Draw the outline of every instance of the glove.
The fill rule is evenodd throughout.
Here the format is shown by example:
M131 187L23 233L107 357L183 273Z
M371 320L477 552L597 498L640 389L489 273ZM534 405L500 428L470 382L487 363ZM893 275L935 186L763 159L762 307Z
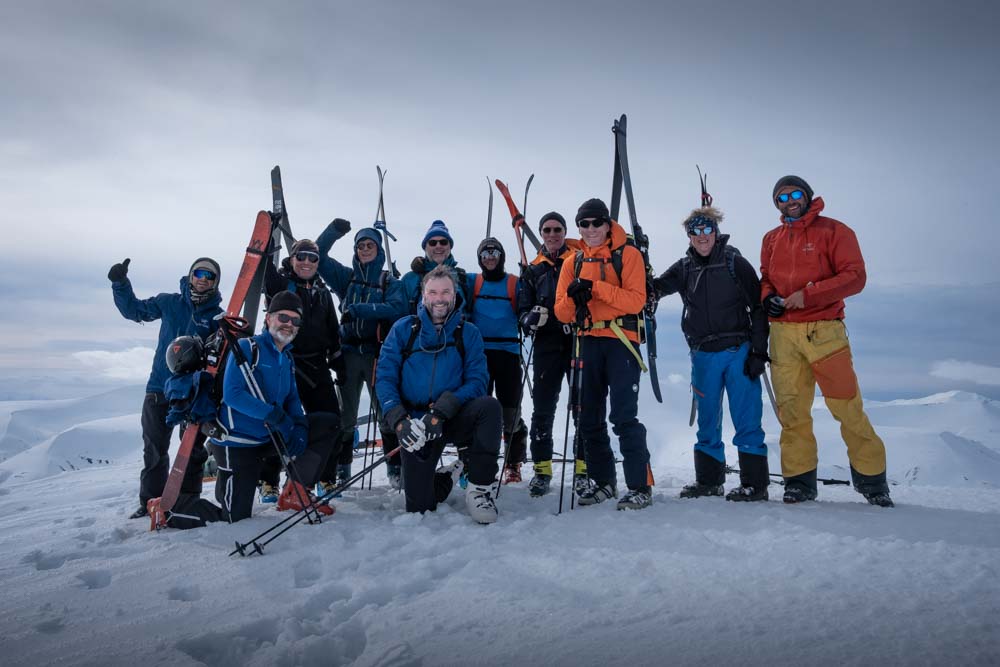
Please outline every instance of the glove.
M428 441L443 437L444 422L455 417L461 408L461 403L454 394L449 391L445 391L438 398L422 419Z
M336 385L343 386L346 382L346 361L344 356L340 350L329 357L327 361L328 368L336 374Z
M571 298L577 306L582 306L587 304L593 297L592 291L593 283L591 280L577 278L571 282L567 289L567 295Z
M775 293L770 293L763 301L764 308L768 316L775 318L779 318L784 314L786 309L783 302L783 299Z
M118 263L112 266L108 273L108 279L112 282L119 282L123 280L127 277L129 262L130 264L130 258L126 258L122 263Z
M745 375L752 380L759 378L765 371L765 365L769 360L767 354L751 351L748 355L745 361L743 370Z
M291 418L280 405L274 405L271 411L264 419L265 423L273 430L277 431L283 435L289 433L294 425Z
M289 457L294 458L299 456L305 452L308 442L308 420L305 416L294 419L294 424L292 428L290 436L287 440L286 445L286 450Z
M520 324L522 329L526 335L533 335L539 328L544 327L547 322L549 313L548 309L540 305L536 305L522 316L520 320Z
M400 422L409 418L408 413L402 405L396 405L385 413L383 419L384 422L387 426L387 430L395 431Z
M432 410L424 415L421 421L427 442L443 437L444 422L444 418L437 415Z
M396 430L398 441L403 448L410 452L415 452L420 450L426 442L425 427L422 420L408 418L403 420L397 425Z
M339 320L341 327L348 327L353 323L355 319L353 315L349 309L343 312L340 317Z
M335 218L330 224L333 228L337 232L342 236L348 233L351 228L351 224L348 220L340 218Z

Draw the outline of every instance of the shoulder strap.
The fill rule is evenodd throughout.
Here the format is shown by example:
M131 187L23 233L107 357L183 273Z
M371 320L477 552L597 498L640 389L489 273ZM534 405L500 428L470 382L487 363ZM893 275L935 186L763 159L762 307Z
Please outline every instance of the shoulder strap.
M620 246L612 251L611 256L611 263L618 277L620 286L622 284L623 256L624 246Z
M473 304L478 297L480 293L484 280L483 273L477 273L475 279L473 288L472 297Z
M465 355L464 338L463 334L464 320L459 322L454 331L453 334L455 346L459 353L464 367Z
M403 360L405 361L408 357L412 355L414 346L421 330L421 322L419 317L414 317L411 326L410 334L401 354Z
M517 298L516 294L517 282L517 278L511 274L507 274L507 288L508 296L510 300L512 309L516 315L517 312Z

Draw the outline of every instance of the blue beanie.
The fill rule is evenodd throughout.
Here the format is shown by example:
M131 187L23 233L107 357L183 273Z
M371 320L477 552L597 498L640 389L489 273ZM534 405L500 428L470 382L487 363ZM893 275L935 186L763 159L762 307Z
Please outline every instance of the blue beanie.
M354 246L356 247L360 241L365 239L373 241L381 251L382 247L382 238L380 233L376 230L372 228L363 228L358 231L354 238Z
M448 240L450 245L454 248L454 241L449 232L447 227L443 221L439 220L435 220L431 225L424 237L421 244L422 248L426 249L427 242L430 238L439 237L444 237Z

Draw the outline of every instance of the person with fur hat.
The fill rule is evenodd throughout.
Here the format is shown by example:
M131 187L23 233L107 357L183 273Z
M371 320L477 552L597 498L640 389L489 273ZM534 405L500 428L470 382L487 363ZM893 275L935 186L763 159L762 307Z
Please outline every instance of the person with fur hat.
M866 281L865 264L855 232L844 223L822 215L825 205L803 178L792 175L779 179L772 190L772 200L780 213L780 225L764 235L761 252L761 289L760 296L771 323L770 352L772 377L782 430L780 438L782 473L785 480L784 503L797 503L817 498L817 443L813 432L811 411L817 382L832 415L838 420L848 450L853 487L875 506L893 507L886 478L886 457L884 445L865 414L844 322L846 298L862 292Z
M736 431L733 442L738 451L741 485L727 493L725 499L735 501L762 501L768 499L769 472L762 420L761 376L767 360L768 321L759 300L760 284L752 265L729 242L729 235L720 233L723 214L712 206L694 209L682 224L691 244L687 253L654 281L658 297L678 293L683 303L681 326L689 346L692 363L691 383L698 407L697 441L694 446L695 483L683 487L680 498L723 495L726 469L724 445L722 441L722 396L727 393L731 417Z
M223 396L218 419L224 436L209 440L219 468L214 495L222 510L222 519L232 523L251 516L255 492L265 464L277 455L272 438L275 433L285 445L289 478L277 502L277 509L298 511L305 508L327 515L334 514L333 506L316 504L309 488L316 483L328 458L336 453L339 416L335 411L313 411L306 415L299 393L302 379L318 375L297 376L297 363L292 343L306 327L307 301L312 295L308 292L279 291L269 298L264 330L251 338L242 338L237 341L246 359L251 360L252 374L264 400L257 398L238 367L235 354L229 355L223 377Z
M328 413L339 422L341 411L331 372L344 373L344 360L341 347L340 323L330 290L318 273L320 254L317 243L309 239L299 239L293 245L277 270L271 262L266 263L264 290L268 303L278 294L286 291L295 295L302 301L301 324L296 333L296 343L292 352L299 397L307 414ZM281 462L275 459L264 466L261 482L261 499L265 502L277 501L278 477ZM332 482L336 473L331 471L322 480Z
M552 476L553 432L556 408L562 384L568 376L571 362L573 337L570 326L559 321L555 316L556 288L565 259L581 247L578 240L566 238L567 230L565 218L555 210L540 217L538 226L542 244L538 254L522 272L518 300L519 323L525 336L533 337L532 411L530 434L530 445L534 474L529 483L529 494L533 497L541 497L549 491ZM581 485L586 483L586 466L582 456L577 456L575 474L579 476Z
M337 218L322 232L317 240L320 256L319 272L340 301L341 317L341 337L345 371L338 375L342 408L340 456L328 464L336 467L336 483L341 484L352 477L353 441L362 389L367 385L370 397L374 395L374 368L382 343L395 320L404 315L406 308L400 281L386 264L386 257L380 233L375 228L363 228L354 235L351 265L346 266L328 255L333 245L350 231L350 221ZM400 461L397 453L387 461L387 472L390 484L398 490L400 483ZM383 451L388 453L396 448L395 434L389 429L382 429ZM326 478L333 479L328 469ZM372 400L377 409L378 401Z
M521 416L519 407L522 399L522 377L521 344L518 327L517 306L519 283L517 277L505 272L505 250L497 239L491 237L483 240L476 250L481 273L469 275L473 285L472 295L471 320L479 329L483 337L489 377L488 393L495 394L503 409L503 434L507 447L503 484L521 482L520 466L526 458L527 440L527 429Z
M196 335L204 341L219 328L215 316L221 313L221 297L218 289L221 271L218 262L204 256L193 262L186 276L180 278L179 293L162 293L148 299L137 299L128 276L130 258L112 266L107 275L112 284L114 303L124 318L140 323L161 320L158 338L141 413L143 448L143 467L140 473L139 494L139 508L128 518L141 518L148 515L147 502L162 495L169 472L169 448L173 427L167 425L166 419L170 406L164 394L164 385L171 375L166 363L165 353L170 342L179 336ZM201 494L202 466L209 456L200 441L193 449L181 493Z
M577 428L591 483L579 496L581 506L596 504L618 496L615 463L606 422L611 421L618 436L628 491L617 504L618 509L641 509L651 505L653 483L646 440L646 429L638 419L638 394L640 373L644 368L640 352L639 317L646 303L646 270L640 250L627 243L626 232L610 215L606 205L599 199L590 199L582 204L575 217L582 241L581 247L566 259L557 286L554 313L559 320L575 327L575 355L582 363L582 395L571 398L581 408ZM610 393L610 414L606 409Z
M459 267L453 256L454 241L445 223L440 220L435 220L424 235L421 246L425 254L414 258L411 264L411 270L402 277L402 289L407 308L406 314L415 315L421 296L420 284L423 278L430 270L441 265L451 268L456 275L462 295L466 316L471 303L471 291L465 270Z

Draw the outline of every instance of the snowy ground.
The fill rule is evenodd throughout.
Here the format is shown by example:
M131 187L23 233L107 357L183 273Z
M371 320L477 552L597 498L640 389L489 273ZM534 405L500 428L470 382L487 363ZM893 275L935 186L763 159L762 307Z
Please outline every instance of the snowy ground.
M785 507L774 485L770 502L745 506L714 499L680 501L675 495L691 475L685 385L665 382L666 408L644 403L657 483L654 507L640 512L618 512L609 504L556 515L557 495L531 501L523 484L502 489L500 522L486 527L471 523L457 494L434 515L414 516L402 512L402 499L376 474L373 489L346 493L335 516L318 526L299 525L270 545L265 556L227 557L233 544L269 527L279 515L267 508L242 524L149 534L147 522L125 519L135 507L140 389L118 405L123 414L94 413L79 401L0 403L0 493L0 579L0 661L5 665L207 665L717 664L998 664L1000 648L1000 405L973 394L954 392L916 400L869 404L869 413L887 444L895 510L871 507L846 486L824 486L818 503ZM818 400L815 415L822 446L820 476L845 478L846 457L831 416ZM768 422L768 442L775 444L777 428Z

